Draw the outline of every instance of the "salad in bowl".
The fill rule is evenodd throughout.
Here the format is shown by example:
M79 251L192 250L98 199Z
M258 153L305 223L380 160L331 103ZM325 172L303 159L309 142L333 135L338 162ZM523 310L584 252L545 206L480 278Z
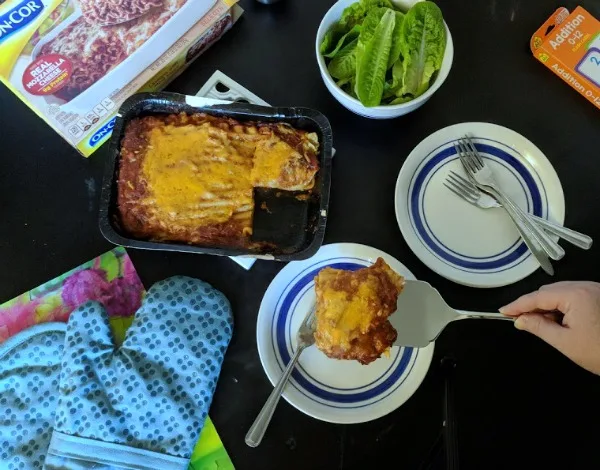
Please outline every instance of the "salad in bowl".
M415 109L425 102L441 85L449 73L453 55L452 40L441 11L435 3L428 1L417 2L405 12L388 0L339 0L325 16L317 34L317 57L323 78L329 90L346 107L359 114L375 118L397 117Z

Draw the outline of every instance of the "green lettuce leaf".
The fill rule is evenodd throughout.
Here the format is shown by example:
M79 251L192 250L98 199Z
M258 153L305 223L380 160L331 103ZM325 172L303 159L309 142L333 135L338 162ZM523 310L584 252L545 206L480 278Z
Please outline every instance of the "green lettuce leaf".
M397 94L400 90L402 86L403 67L402 60L398 59L394 64L391 70L391 74L388 70L388 77L384 85L383 99L396 98Z
M384 15L387 11L391 11L391 9L383 7L375 7L370 10L364 19L362 24L360 33L359 37L359 43L361 48L363 49L375 33L376 29Z
M321 52L324 57L331 58L335 57L342 48L343 47L354 39L358 38L361 30L361 25L355 25L351 30L346 33L338 40L337 44L334 49L329 52L325 53Z
M340 19L340 23L344 25L349 29L358 24L360 24L366 15L366 11L364 7L361 3L354 3L349 6L344 10Z
M360 0L360 4L367 10L368 10L375 7L384 7L392 9L395 8L390 0Z
M348 79L341 80L337 83L340 88L345 92L354 98L357 98L355 91L354 92L355 86L355 76L352 77Z
M400 49L403 59L403 85L400 95L409 94L416 97L424 93L429 87L431 78L441 67L446 44L446 32L441 11L435 3L428 1L415 3L405 16L401 29Z
M339 21L332 25L326 33L320 46L320 51L322 55L329 57L333 52L339 43L340 39L346 34L350 32L354 27L361 24L369 12L373 9L379 7L394 8L390 0L360 0L344 9Z
M400 104L408 102L413 100L414 98L413 96L409 95L405 95L396 98L388 103L391 105Z
M379 7L394 8L389 0L361 0L358 2L352 4L345 9L340 19L340 23L344 25L349 30L357 24L361 24L370 11L375 8Z
M399 59L401 55L401 45L402 29L402 25L404 21L404 14L400 12L396 11L396 21L394 30L392 38L392 49L391 49L388 61L388 69L394 65Z
M329 53L332 48L332 46L336 32L336 25L333 25L325 34L322 41L320 45L320 53L324 56Z
M328 67L329 72L332 77L339 80L348 80L355 76L356 72L356 50L358 39L355 39L342 48L329 64Z
M358 96L356 94L356 77L353 77L350 81L347 86L347 92L353 97L357 99L358 99Z
M371 9L363 21L361 31L359 37L359 46L358 44L359 56L364 47L374 34L375 30L384 14L392 9L383 7L376 7ZM400 58L400 46L401 28L405 14L394 10L396 17L396 21L392 38L392 48L388 60L387 69L391 68L394 63Z
M392 44L392 37L395 25L396 16L394 10L387 10L382 17L375 30L373 35L366 43L363 48L358 45L357 56L357 70L355 90L362 104L369 107L379 105L381 101L384 88L385 78L389 56ZM359 35L359 45L361 40ZM361 33L366 29L366 26Z

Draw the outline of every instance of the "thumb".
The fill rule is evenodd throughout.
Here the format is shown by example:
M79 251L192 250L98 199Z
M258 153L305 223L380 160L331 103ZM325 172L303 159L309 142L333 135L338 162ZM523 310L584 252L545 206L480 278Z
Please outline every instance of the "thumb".
M568 329L560 325L543 314L533 313L519 315L515 322L515 327L520 330L526 331L538 337L563 353L566 346L566 337L568 333Z
M107 314L103 306L97 302L90 301L76 309L70 316L66 330L61 373L61 384L69 382L70 386L74 386L73 380L81 380L81 377L91 372L91 365L103 360L114 350L111 332Z

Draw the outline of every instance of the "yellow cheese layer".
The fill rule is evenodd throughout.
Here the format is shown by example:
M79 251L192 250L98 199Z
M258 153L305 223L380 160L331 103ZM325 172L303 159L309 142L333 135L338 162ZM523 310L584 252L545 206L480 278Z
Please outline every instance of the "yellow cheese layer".
M323 340L330 344L348 348L353 339L367 332L373 319L373 309L369 307L369 303L376 295L376 291L368 280L359 285L356 294L350 295L346 292L333 289L328 287L322 291L323 307L320 311L321 315L320 320L319 330Z
M268 139L257 144L255 154L255 161L251 176L254 185L264 187L277 187L279 182L280 176L284 175L284 170L296 153L288 144L275 137Z
M151 195L144 201L164 216L185 226L198 226L226 222L236 212L251 211L253 204L253 189L250 178L253 163L251 157L241 155L232 144L226 131L206 123L199 126L195 125L177 126L170 125L151 129L142 171Z

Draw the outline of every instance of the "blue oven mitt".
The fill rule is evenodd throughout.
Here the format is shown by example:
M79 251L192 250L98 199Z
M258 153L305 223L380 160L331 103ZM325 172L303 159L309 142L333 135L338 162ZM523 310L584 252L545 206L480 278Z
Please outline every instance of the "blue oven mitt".
M66 325L59 323L47 323L33 326L10 338L0 345L0 470L41 470L49 444L54 420L59 385L58 381L61 364Z
M100 304L91 301L71 314L67 328L59 387L59 399L53 432L44 467L48 470L102 469L171 470L185 470L209 409L225 352L232 334L232 314L227 298L207 284L191 278L175 277L155 284L149 291L131 326L121 347L115 350L106 312Z

